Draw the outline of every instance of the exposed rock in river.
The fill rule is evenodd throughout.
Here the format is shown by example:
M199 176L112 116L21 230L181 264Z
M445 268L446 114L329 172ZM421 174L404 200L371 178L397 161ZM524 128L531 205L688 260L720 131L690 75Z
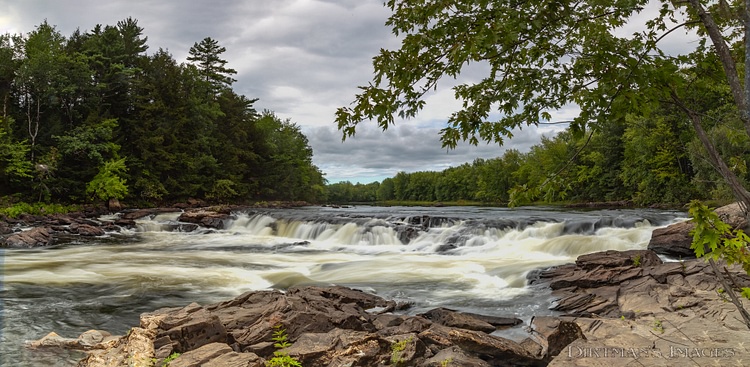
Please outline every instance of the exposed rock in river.
M418 316L408 316L389 313L399 308L400 304L367 293L343 287L295 287L286 291L259 291L246 293L231 300L207 306L201 306L194 303L182 308L166 309L142 315L140 325L118 340L108 349L93 352L78 366L118 366L128 361L143 361L150 364L155 357L157 365L174 353L181 353L169 366L262 366L274 356L273 333L276 325L282 325L292 345L284 350L306 366L367 366L390 365L417 366L443 366L449 360L451 366L543 366L567 345L583 335L575 323L548 318L539 319L528 339L521 343L490 334L498 329L518 324L521 320L487 317L444 309L437 309Z
M50 229L46 227L37 227L30 230L17 233L9 236L0 244L0 247L17 248L27 248L42 247L50 245L52 242L52 238Z
M662 228L658 228L653 231L651 240L647 248L659 254L679 259L695 258L695 252L690 248L692 241L692 237L689 232L694 228L693 222L685 221ZM738 203L734 203L715 209L715 211L723 221L729 224L736 229L748 230L748 222L747 218L741 209Z

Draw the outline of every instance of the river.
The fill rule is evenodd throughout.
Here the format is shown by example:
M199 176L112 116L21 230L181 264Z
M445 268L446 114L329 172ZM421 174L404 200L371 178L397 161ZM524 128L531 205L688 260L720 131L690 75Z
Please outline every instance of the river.
M53 331L70 338L90 329L103 329L119 335L138 324L138 314L164 307L183 306L191 302L210 304L252 290L311 284L348 286L415 304L407 313L416 314L438 306L497 316L512 316L527 320L533 315L552 314L548 309L553 301L547 288L527 285L526 274L535 269L572 262L580 255L603 250L645 249L654 229L686 218L685 212L646 209L576 210L546 207L502 208L474 207L379 207L361 206L349 208L311 207L234 213L222 230L198 229L176 222L179 212L138 219L136 227L93 239L71 237L50 248L26 250L0 250L0 366L73 366L82 355L74 352L28 350L23 344Z

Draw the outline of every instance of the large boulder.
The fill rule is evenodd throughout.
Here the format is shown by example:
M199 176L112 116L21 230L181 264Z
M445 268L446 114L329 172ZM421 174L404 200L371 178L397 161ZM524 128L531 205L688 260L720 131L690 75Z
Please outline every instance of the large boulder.
M695 258L695 253L690 247L692 243L692 237L690 234L694 227L693 223L689 221L685 221L670 225L666 227L656 229L652 232L652 236L647 248L659 254L668 256L677 259L682 259ZM736 229L748 230L748 223L747 216L738 203L735 203L716 208L715 211L722 220Z
M52 244L53 240L50 229L46 227L36 227L27 231L23 231L10 236L0 243L0 247L13 248L31 248L48 246Z

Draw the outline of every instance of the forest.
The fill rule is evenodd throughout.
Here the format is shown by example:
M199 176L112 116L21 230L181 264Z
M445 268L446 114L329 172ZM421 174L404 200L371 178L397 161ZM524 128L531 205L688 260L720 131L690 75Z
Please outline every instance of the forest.
M26 35L0 35L0 196L6 204L22 201L64 203L104 202L112 198L123 199L133 206L146 206L197 198L213 202L238 203L262 200L298 200L310 202L478 202L501 205L535 202L603 202L628 201L640 206L657 204L680 205L694 199L730 200L733 194L712 164L689 119L673 101L662 100L653 106L599 122L592 129L573 124L555 136L546 137L528 152L509 149L501 156L467 163L438 172L403 172L379 182L365 184L346 182L328 184L322 172L312 162L313 151L298 125L267 110L258 112L255 106L259 100L236 94L232 89L234 71L220 55L227 50L209 37L194 43L186 63L179 63L164 49L148 54L147 38L135 19L129 19L65 37L45 21ZM735 107L717 56L708 48L699 48L684 59L685 68L670 77L682 78L686 85L684 99L694 102L709 136L743 186L750 181L747 162L750 157L750 141ZM638 95L625 96L636 101Z
M89 31L77 31L66 37L45 21L28 34L0 35L0 194L6 202L88 203L124 198L131 206L153 205L195 198L216 202L240 203L255 200L290 200L321 201L326 193L323 173L312 163L312 150L300 129L294 122L280 118L268 110L257 112L255 99L235 93L232 89L234 71L221 56L225 49L209 36L190 47L188 61L180 64L164 49L147 54L147 39L135 19L127 18L114 25L98 25Z
M546 137L526 153L511 149L498 158L481 159L439 172L401 172L380 182L366 184L343 182L328 185L328 199L333 202L411 201L436 202L480 202L492 204L526 204L533 201L566 203L626 201L638 206L662 205L681 206L694 199L726 201L732 200L732 193L720 174L712 165L687 116L669 101L663 101L647 116L628 114L624 118L606 121L596 129L581 130L572 126L552 137ZM745 187L750 181L747 162L750 158L750 140L744 130L716 57L706 50L692 53L692 67L685 70L685 79L692 78L689 98L699 101L701 110L705 116L703 124L711 140Z

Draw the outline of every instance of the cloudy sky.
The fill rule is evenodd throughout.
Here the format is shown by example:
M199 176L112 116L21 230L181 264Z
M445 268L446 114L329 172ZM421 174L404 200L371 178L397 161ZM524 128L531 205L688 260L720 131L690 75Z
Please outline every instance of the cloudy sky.
M334 124L335 109L350 104L359 85L367 84L373 74L371 60L381 48L396 49L399 43L384 24L390 13L381 0L169 0L0 0L0 33L28 33L45 19L67 37L76 29L91 30L96 24L111 25L128 17L136 18L148 38L149 54L161 48L168 50L178 62L185 62L190 46L206 37L212 37L228 50L222 57L228 61L228 66L237 70L235 91L250 98L259 98L256 107L260 110L267 109L298 124L307 136L314 151L314 161L331 183L345 180L365 183L393 176L400 171L440 170L474 160L501 156L507 147L527 151L543 134L552 135L553 128L527 128L516 133L514 138L503 146L481 144L476 147L464 144L451 151L441 150L438 132L452 112L458 107L448 84L442 84L440 89L428 99L426 109L415 119L399 122L387 132L382 132L372 123L361 123L356 137L343 141ZM565 120L574 116L575 110L560 111L552 120ZM471 80L472 70L465 75Z

